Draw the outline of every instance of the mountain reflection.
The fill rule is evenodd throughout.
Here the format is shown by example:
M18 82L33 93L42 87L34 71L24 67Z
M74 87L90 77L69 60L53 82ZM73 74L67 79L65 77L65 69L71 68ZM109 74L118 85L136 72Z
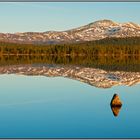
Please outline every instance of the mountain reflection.
M136 84L140 82L140 72L134 72L116 71L106 71L101 69L86 67L82 67L73 65L69 66L65 65L59 65L41 64L34 64L32 65L13 65L1 66L0 69L0 74L13 74L30 75L40 75L50 77L64 77L80 81L96 87L101 88L109 88L116 85L125 85L130 86Z
M136 84L140 82L140 72L134 72L116 71L106 71L102 69L93 68L87 67L82 67L73 65L69 66L65 65L59 65L41 64L35 64L31 65L13 65L1 66L0 69L0 74L13 74L30 75L38 75L50 77L63 77L72 79L80 81L99 88L109 88L116 85L125 85L130 86Z

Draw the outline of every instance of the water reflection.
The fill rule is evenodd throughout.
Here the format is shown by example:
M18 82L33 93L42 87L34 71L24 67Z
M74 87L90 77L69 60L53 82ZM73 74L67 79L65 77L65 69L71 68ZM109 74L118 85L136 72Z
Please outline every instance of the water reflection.
M118 116L121 109L121 106L111 106L111 109L115 117L117 117Z
M115 58L111 59L107 57L100 57L96 56L92 58L88 58L88 56L85 60L83 57L75 58L77 59L70 57L59 57L55 56L51 57L43 56L1 56L0 59L0 74L12 74L29 75L31 76L36 75L40 75L50 77L57 77L59 76L68 78L80 81L99 88L110 88L113 86L120 85L124 85L131 86L136 84L140 82L140 78L139 63L140 62L139 57L131 57ZM113 112L114 116L118 116L122 106L122 102L117 94L114 94L110 104L112 112ZM121 68L126 68L126 71L122 71L120 70L124 70ZM116 71L113 70L117 67ZM132 67L130 67L132 63L133 63ZM109 70L104 70L107 68ZM136 70L135 68L136 65Z
M34 64L36 65L19 65L1 66L0 69L0 74L13 74L28 75L32 76L34 75L52 77L63 77L80 81L96 87L101 88L110 88L113 86L120 85L124 85L131 86L136 84L140 82L140 72L134 72L116 71L106 71L102 69L93 68L87 67L81 67L73 65L72 66L62 65L58 65L38 64L40 65Z
M100 68L101 69L109 71L109 70L114 71L118 70L121 71L127 71L136 72L140 72L140 56L91 56L76 57L68 56L52 56L34 55L36 56L30 55L20 55L16 56L8 55L2 56L1 54L0 59L0 66L5 65L9 65L28 64L49 64L73 65L88 67Z
M0 119L0 138L68 138L117 138L139 137L140 125L137 124L140 122L140 110L137 108L139 103L139 91L140 85L135 85L140 82L140 57L124 57L120 58L116 57L100 57L96 56L91 58L80 57L74 58L75 57L39 56L0 56L0 90L1 88L0 97L0 110L1 114ZM114 91L117 93L134 93L132 94L121 94L121 98L125 103L122 108L123 103L118 95L116 94L112 97ZM132 128L136 128L137 131L132 131ZM129 112L125 110L129 107ZM114 116L119 117L114 119ZM119 114L121 109L121 116Z

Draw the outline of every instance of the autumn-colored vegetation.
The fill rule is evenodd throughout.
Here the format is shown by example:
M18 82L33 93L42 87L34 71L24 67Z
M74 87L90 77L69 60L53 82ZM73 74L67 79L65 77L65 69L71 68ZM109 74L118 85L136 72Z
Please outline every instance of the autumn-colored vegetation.
M102 55L140 55L140 37L133 37L129 38L108 38L96 41L84 42L77 43L57 44L49 45L31 44L18 44L14 43L0 42L0 55L50 55L69 56L84 56L91 55L89 56Z

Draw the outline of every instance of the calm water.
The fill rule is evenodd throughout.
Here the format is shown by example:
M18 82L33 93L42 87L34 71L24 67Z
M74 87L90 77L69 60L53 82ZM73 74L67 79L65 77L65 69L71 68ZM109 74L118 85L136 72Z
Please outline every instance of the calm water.
M139 109L140 101L140 85L126 86L115 86L111 88L104 89L94 87L82 82L66 78L60 77L51 78L43 76L27 76L11 74L11 75L3 74L5 75L0 75L0 90L1 88L0 97L0 138L140 138L140 107ZM110 106L110 102L115 92L118 94L123 103L123 105L118 116L116 118L113 114Z

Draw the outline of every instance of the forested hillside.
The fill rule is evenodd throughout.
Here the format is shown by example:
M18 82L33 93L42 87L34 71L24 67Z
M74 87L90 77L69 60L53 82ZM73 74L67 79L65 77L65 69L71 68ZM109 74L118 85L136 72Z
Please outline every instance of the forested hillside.
M73 56L96 55L140 55L140 37L132 37L130 38L108 38L96 41L84 42L77 43L71 44L73 43L61 44L46 45L24 44L18 44L14 43L0 42L0 55L57 55L64 56L68 55Z

